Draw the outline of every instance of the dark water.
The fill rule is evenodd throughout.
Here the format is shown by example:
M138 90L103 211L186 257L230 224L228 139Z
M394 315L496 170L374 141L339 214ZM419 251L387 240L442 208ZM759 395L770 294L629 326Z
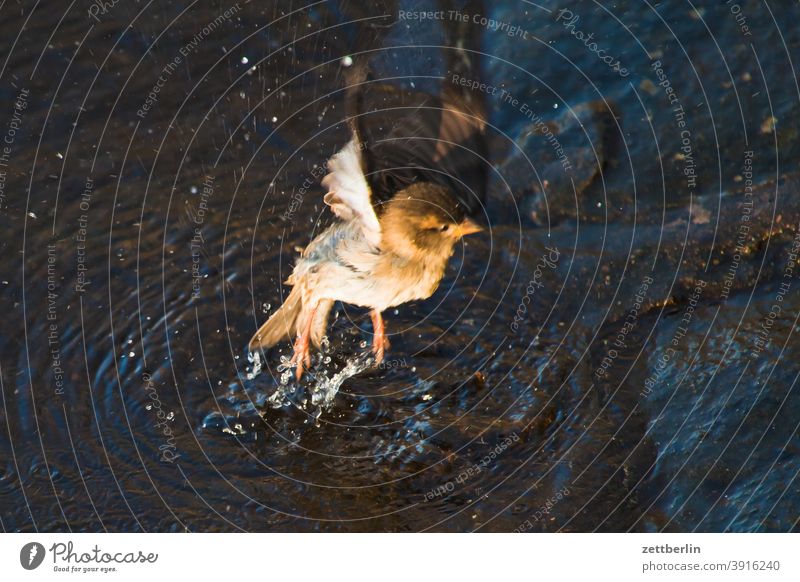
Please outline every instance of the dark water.
M371 336L368 316L360 310L337 305L329 350L303 385L280 385L279 352L251 379L245 346L254 329L280 304L296 250L332 219L321 202L320 167L345 140L341 58L372 50L374 72L433 92L447 76L440 22L397 21L398 10L459 10L458 4L359 7L358 3L196 3L119 1L113 5L13 3L0 4L0 122L2 259L0 263L2 413L0 420L0 522L5 531L513 531L797 531L800 507L800 413L798 347L800 193L798 123L799 6L794 2L688 3L505 2L484 8L482 15L504 25L471 23L468 47L480 62L481 81L506 90L487 96L492 167L484 211L493 228L460 246L436 295L386 314L392 345L385 367L337 380L335 375L358 360Z

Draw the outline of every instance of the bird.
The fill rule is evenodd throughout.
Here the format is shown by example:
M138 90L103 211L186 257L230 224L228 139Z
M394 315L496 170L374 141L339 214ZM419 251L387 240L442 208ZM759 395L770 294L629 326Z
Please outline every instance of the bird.
M294 366L297 381L311 365L311 346L319 348L327 330L329 313L337 301L370 309L373 330L372 352L375 366L381 363L389 347L382 312L405 303L430 297L439 285L457 243L465 236L483 231L483 227L470 215L475 203L464 203L464 195L455 186L451 172L463 169L463 155L456 149L483 131L485 121L480 108L472 108L448 88L440 99L415 98L413 107L384 107L382 111L404 111L402 118L392 120L384 136L367 144L365 136L374 137L365 126L366 115L361 110L349 118L350 141L329 160L321 184L326 191L323 200L338 219L306 246L285 283L293 288L281 306L255 333L247 346L251 354L294 338L294 350L288 366ZM364 71L351 78L350 102L364 108ZM388 95L407 103L408 94L382 87L376 92L385 106ZM481 150L473 145L469 152Z

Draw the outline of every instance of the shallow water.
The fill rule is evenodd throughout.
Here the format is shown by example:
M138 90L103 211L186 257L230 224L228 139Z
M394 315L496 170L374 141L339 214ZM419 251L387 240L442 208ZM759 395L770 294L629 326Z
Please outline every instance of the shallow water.
M361 48L375 51L374 70L381 77L413 75L421 90L435 90L444 74L437 23L391 23L380 15L425 8L426 4L379 5L365 12L351 4L226 3L212 9L177 2L119 3L92 16L87 7L47 9L28 3L1 7L0 132L11 139L2 170L0 296L6 317L0 342L0 523L5 531L692 531L797 531L800 491L797 325L800 271L792 262L800 230L797 121L800 98L794 63L800 62L799 6L792 2L741 4L750 35L725 5L699 9L676 0L652 6L645 2L507 3L482 9L488 18L520 26L525 38L478 25L483 81L506 89L509 100L487 95L492 166L484 212L492 228L460 245L435 296L385 313L392 347L382 368L368 368L369 316L352 306L336 305L328 345L303 383L280 379L291 345L269 355L256 375L245 349L252 332L282 302L296 251L332 219L321 201L320 167L344 141L341 59ZM626 77L604 64L573 31L588 33L630 72ZM677 118L657 69L658 60L686 116ZM376 24L371 37L351 23L360 17ZM548 127L565 157L545 138Z

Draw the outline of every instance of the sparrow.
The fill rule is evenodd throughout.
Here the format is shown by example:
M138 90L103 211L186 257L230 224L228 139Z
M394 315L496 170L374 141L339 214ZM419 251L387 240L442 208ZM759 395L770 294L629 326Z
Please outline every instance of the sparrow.
M321 183L326 190L323 200L338 219L309 243L285 283L293 288L280 308L256 332L248 344L251 354L294 338L294 351L289 366L296 366L297 381L311 365L310 345L319 348L327 329L329 312L336 301L370 309L373 331L372 352L377 366L389 347L382 314L386 309L431 296L439 285L456 244L465 236L484 230L469 215L475 203L466 203L457 173L465 175L463 154L452 156L456 147L466 143L473 154L482 150L468 141L482 132L485 122L480 109L473 108L447 88L442 99L415 96L410 102L408 93L384 87L375 89L382 107L370 113L388 112L391 117L401 110L403 116L376 126L385 130L383 136L370 135L363 109L349 118L350 141L327 162L327 172ZM352 83L359 88L349 94L363 108L365 77L363 73ZM414 105L385 107L391 101ZM364 136L374 138L368 145Z

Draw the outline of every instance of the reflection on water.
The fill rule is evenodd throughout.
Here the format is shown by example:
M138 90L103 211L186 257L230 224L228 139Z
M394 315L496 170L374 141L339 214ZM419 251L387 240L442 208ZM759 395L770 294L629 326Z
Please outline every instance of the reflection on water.
M372 61L378 77L412 75L416 89L432 92L448 77L440 51L441 23L396 23L397 7L324 2L306 7L259 3L202 7L169 1L154 9L121 2L97 15L65 6L47 12L28 6L1 7L0 30L6 39L21 37L0 68L2 154L0 295L6 316L0 356L3 401L0 422L0 513L4 530L509 531L793 530L797 528L800 406L797 395L798 229L796 115L800 96L789 72L800 57L795 5L782 7L779 23L765 7L748 7L749 37L724 5L705 8L702 20L683 3L671 0L652 9L640 2L484 6L484 16L528 30L528 39L477 25L483 79L512 97L487 94L491 172L485 210L493 229L460 245L435 296L386 314L393 366L370 367L368 314L337 305L327 346L302 384L285 374L288 342L259 362L248 362L245 344L258 325L283 301L296 251L330 221L317 184L324 161L344 143L342 59L384 45ZM589 33L631 72L624 78L557 20L559 9L581 16L574 28ZM686 114L678 120L655 61Z

